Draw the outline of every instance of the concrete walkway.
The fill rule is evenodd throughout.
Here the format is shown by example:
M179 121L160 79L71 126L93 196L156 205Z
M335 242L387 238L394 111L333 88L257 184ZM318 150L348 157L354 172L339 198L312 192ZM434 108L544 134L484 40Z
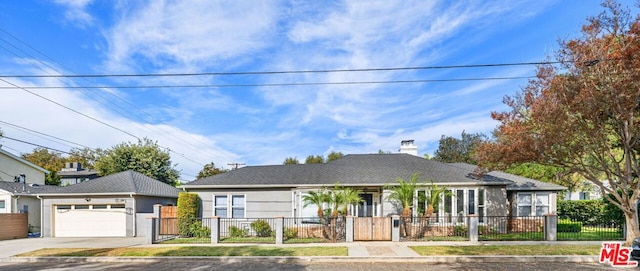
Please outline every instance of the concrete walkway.
M429 257L421 256L409 247L412 246L458 246L481 245L538 245L542 244L551 245L573 244L588 245L601 245L601 241L589 242L556 242L534 241L520 241L516 242L389 242L369 242L335 243L285 244L281 245L269 244L250 244L267 247L308 247L312 246L337 247L348 247L348 256L334 257L281 257L285 259L300 258L299 260L310 261L336 260L341 261L438 261L450 262L468 259L488 261L492 259L503 258L517 259L536 259L589 262L597 261L597 256L506 256L502 257L488 256L447 256ZM23 259L11 256L44 248L105 248L128 247L154 247L177 246L244 246L248 244L169 244L165 245L159 244L147 244L144 237L137 238L31 238L0 241L0 262L5 261L13 262L17 261L64 260L65 257L47 257L47 259L39 259L30 258ZM86 259L74 258L75 260L88 261L107 261L111 259ZM239 257L205 257L233 260ZM254 258L258 259L263 257L242 257L246 258ZM125 259L133 259L130 257L119 257ZM88 257L92 258L102 258L100 257Z

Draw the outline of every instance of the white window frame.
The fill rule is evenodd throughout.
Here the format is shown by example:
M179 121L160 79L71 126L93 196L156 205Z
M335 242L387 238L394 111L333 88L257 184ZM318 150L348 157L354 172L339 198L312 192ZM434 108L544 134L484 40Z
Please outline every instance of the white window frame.
M550 212L551 192L518 192L516 196L516 216L520 217L539 216L545 215L545 214ZM521 204L520 199L525 195L530 195L531 199L529 204ZM530 211L528 214L522 213L520 209L525 206L530 207ZM541 214L538 214L538 207L546 207L547 211ZM542 202L538 202L539 198L543 198L541 197L546 196L546 203Z
M220 218L247 218L246 211L246 194L213 194L213 216L216 216L218 209L226 209L225 212L226 216ZM243 210L243 217L233 217L233 211L234 207L235 209L242 208ZM242 197L242 204L241 206L233 204L233 197ZM217 199L222 197L226 197L225 201L226 205L222 206L217 206Z
M449 216L445 216L445 194L440 195L439 209L435 211L438 215L440 222L464 222L459 220L459 215L465 217L469 215L469 209L470 205L469 198L469 191L473 191L473 202L471 207L473 207L473 214L483 217L486 217L486 201L487 203L486 195L487 191L486 187L463 187L459 188L452 188L448 189L452 195L451 196L451 203ZM458 207L458 191L460 191L463 199L461 203L463 205ZM483 194L483 199L484 201L481 205L479 201L481 191ZM461 214L457 213L460 208L461 210ZM480 207L484 208L481 211Z
M0 199L1 206L0 204L0 209L6 209L6 202L3 198L1 201Z

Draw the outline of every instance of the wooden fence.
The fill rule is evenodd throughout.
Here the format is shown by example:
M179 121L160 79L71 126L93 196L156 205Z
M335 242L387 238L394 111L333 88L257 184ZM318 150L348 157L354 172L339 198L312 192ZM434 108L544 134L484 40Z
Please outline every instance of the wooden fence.
M177 218L177 206L162 206L160 209L160 230L159 235L178 235Z
M10 214L0 214L0 225L2 225L2 229L0 232L0 240L16 239L23 238L27 238L28 234L28 213L12 213Z

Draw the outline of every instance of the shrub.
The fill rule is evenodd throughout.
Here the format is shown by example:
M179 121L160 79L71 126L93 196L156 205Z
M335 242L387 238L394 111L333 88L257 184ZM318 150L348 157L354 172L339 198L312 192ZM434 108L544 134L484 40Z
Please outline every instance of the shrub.
M297 238L298 234L298 232L297 228L284 228L283 236L285 240L296 238Z
M256 220L251 223L250 226L254 232L255 232L258 237L267 237L271 236L272 231L271 227L267 221L263 220Z
M231 225L233 226L229 226L229 233L230 237L239 238L248 236L248 232L246 229L242 229L238 227Z
M582 228L582 224L581 222L573 221L565 219L563 219L558 222L557 227L557 231L560 232L572 232L577 233L581 232Z
M454 236L466 236L467 234L467 227L462 225L457 225L455 226L454 227Z
M178 227L178 234L182 237L187 237L192 235L191 228L194 223L198 223L197 218L199 210L200 204L200 199L196 193L190 193L183 192L179 193L177 209Z
M211 236L211 229L208 227L202 226L201 224L196 221L196 222L191 225L190 230L191 233L193 237L200 238L206 238Z

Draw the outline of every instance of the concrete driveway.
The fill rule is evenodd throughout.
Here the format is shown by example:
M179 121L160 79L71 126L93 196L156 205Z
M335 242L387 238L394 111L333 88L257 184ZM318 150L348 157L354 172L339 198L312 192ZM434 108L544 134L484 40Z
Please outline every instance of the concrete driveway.
M125 247L137 246L146 244L146 237L95 237L73 238L67 238L57 237L55 238L31 238L7 240L0 241L0 259L7 258L19 254L44 248L102 248Z

